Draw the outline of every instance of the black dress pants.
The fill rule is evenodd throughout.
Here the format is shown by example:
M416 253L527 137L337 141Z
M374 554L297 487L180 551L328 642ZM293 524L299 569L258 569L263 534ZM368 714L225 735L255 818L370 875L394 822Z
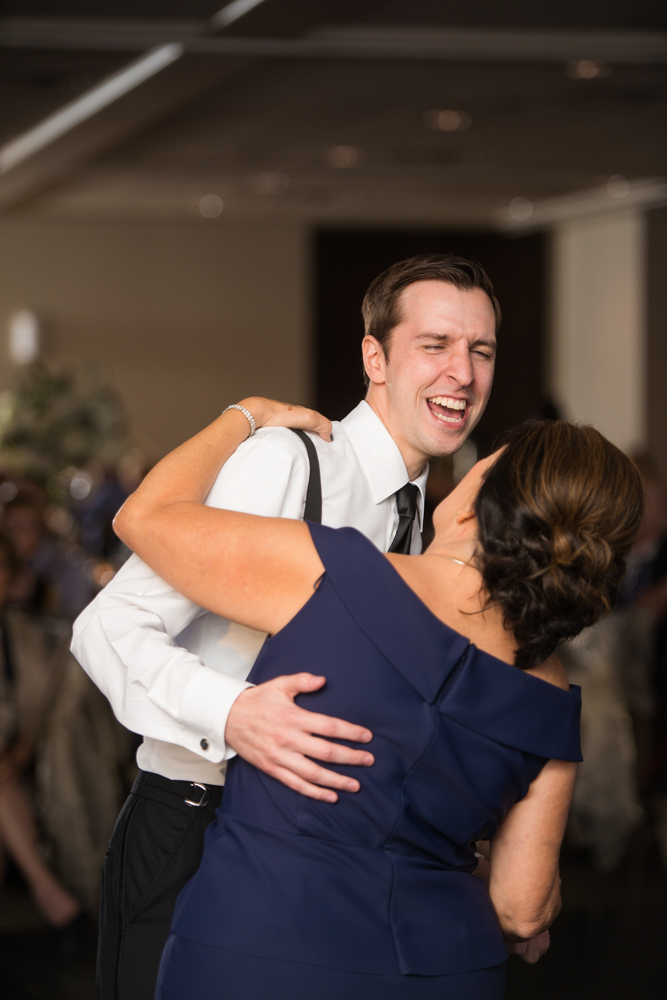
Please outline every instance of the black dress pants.
M140 772L115 825L103 869L97 973L97 1000L153 1000L162 952L168 937L176 899L183 888L199 867L203 850L205 833L221 801L222 787L171 780L149 772Z

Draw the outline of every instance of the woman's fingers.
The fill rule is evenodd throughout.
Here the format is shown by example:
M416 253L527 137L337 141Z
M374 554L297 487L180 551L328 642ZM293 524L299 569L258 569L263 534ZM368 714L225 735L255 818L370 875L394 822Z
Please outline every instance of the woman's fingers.
M322 414L315 410L302 407L294 407L292 411L295 417L295 421L284 425L316 433L327 442L331 441L332 427L332 422Z
M527 942L526 952L523 959L530 964L536 963L546 952L549 948L550 944L550 936L548 930Z
M263 397L251 397L242 401L242 405L252 413L257 427L269 426L278 427L293 427L316 433L327 441L331 440L332 425L330 420L315 410L297 405L284 403Z

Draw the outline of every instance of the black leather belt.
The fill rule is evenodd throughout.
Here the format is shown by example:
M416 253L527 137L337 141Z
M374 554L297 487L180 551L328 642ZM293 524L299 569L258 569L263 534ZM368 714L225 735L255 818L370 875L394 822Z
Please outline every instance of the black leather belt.
M206 808L210 803L215 810L219 802L222 791L222 786L166 778L153 772L140 771L132 789L132 793L145 798L149 798L172 806L183 804L190 808Z

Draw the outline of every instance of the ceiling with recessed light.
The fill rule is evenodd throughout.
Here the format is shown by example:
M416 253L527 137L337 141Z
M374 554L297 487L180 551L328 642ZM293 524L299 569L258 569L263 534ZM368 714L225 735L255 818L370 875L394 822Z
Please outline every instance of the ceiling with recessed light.
M237 0L221 12L219 2L160 0L5 0L0 23L0 156L16 142L151 51L172 45L173 62L62 132L0 174L0 211L37 213L55 217L243 219L271 216L325 222L378 221L487 225L504 211L524 212L523 203L611 183L618 197L624 184L667 175L667 5L646 0L511 2L499 4L493 0L354 0Z

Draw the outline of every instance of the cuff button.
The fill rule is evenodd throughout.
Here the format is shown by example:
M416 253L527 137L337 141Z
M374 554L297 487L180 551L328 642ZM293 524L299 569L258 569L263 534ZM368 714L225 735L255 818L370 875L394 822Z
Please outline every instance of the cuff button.
M200 741L200 747L206 752L209 748L209 741L205 738Z

